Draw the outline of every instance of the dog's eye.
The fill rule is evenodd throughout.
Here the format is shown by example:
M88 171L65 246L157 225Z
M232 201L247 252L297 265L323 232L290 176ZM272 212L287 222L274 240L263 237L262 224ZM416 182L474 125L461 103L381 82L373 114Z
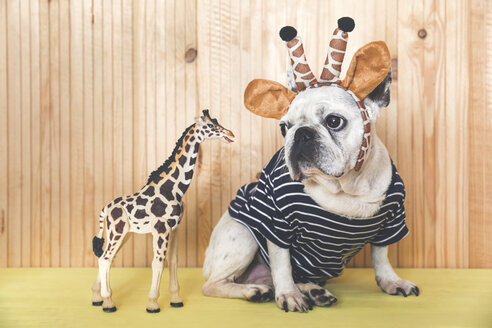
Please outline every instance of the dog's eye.
M334 115L328 115L325 121L326 125L331 129L336 130L340 130L345 126L345 122L346 122L344 118Z
M281 123L280 126L282 136L285 137L285 136L287 132L287 127L285 123Z

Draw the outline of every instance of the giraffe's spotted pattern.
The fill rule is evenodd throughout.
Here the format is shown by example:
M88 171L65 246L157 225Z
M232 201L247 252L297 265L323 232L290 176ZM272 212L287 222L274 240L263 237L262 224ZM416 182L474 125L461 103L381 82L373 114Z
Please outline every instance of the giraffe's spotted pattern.
M341 68L344 57L347 44L348 33L341 30L337 28L334 32L331 40L329 46L329 48L326 60L324 64L323 70L319 82L324 83L328 82L331 83L336 83L340 80L339 76L341 71Z
M181 200L191 182L198 152L200 143L207 138L211 138L221 131L218 136L232 141L229 137L234 138L233 133L220 126L217 121L209 116L208 110L204 110L203 115L196 123L186 129L178 140L170 157L156 170L151 173L145 186L134 194L117 198L104 207L99 217L99 231L93 240L93 246L94 254L99 257L99 268L100 292L93 286L93 305L101 299L101 295L109 293L109 297L104 296L103 308L111 299L111 290L107 279L112 260L125 239L125 235L129 232L142 233L140 234L151 233L153 238L153 251L154 255L152 263L153 273L151 290L149 294L149 304L154 313L156 300L154 295L158 295L161 274L172 230L178 226L183 212L183 205ZM179 299L179 295L173 291L172 299ZM175 268L176 262L170 260L170 267ZM102 238L105 229L107 241ZM208 132L204 133L205 126ZM95 285L99 284L98 280Z
M104 208L100 217L100 227L104 226L102 222L106 222L108 242L102 258L107 260L112 259L122 242L127 232L146 233L152 233L154 237L154 246L155 260L164 261L170 233L179 223L183 212L183 207L181 200L190 185L193 174L200 143L207 137L211 137L217 134L220 125L216 124L213 128L207 127L208 123L204 123L198 127L195 124L187 128L177 143L173 153L164 164L151 174L147 183L140 191L125 197L118 197Z

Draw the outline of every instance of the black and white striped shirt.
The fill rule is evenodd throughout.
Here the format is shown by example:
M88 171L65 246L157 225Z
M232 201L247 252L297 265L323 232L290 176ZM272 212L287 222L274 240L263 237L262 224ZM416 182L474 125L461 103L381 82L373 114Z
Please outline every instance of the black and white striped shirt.
M347 262L368 243L379 246L384 246L397 242L409 233L405 223L404 199L405 195L404 185L394 165L392 163L392 180L380 209L373 217L360 219L343 217L324 210L305 192L303 183L291 180L284 159L283 147L263 169L259 181L245 185L238 190L236 197L230 204L229 213L233 218L247 227L255 238L260 248L260 254L269 265L268 252L266 243L267 239L279 246L290 250L293 275L296 282L312 282L322 284L328 279L340 275Z

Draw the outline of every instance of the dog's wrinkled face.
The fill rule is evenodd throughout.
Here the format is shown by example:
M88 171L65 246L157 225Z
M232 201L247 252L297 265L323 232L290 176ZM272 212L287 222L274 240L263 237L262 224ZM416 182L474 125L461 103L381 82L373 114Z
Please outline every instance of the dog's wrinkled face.
M335 86L326 86L304 90L293 100L286 115L280 120L280 127L285 139L285 158L292 179L297 180L308 178L313 175L321 173L335 177L339 177L355 165L361 145L363 130L363 122L359 108L353 97L347 91Z
M316 88L311 88L299 93L291 103L287 114L283 116L280 122L280 128L285 140L285 160L291 176L292 180L300 180L321 174L337 178L354 168L359 154L363 137L363 122L360 110L354 98L345 90L336 86L323 86ZM375 121L381 107L386 107L389 103L390 97L391 71L377 88L363 100L370 117L371 122Z

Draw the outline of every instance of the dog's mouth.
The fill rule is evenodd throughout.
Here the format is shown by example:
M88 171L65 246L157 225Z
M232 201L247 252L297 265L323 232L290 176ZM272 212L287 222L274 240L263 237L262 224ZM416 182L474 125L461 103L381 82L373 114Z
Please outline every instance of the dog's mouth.
M298 162L297 164L292 165L291 170L291 177L293 181L294 181L300 182L307 177L304 173L304 170L302 170Z
M343 177L344 173L329 173L315 166L310 162L306 163L302 162L296 163L291 163L291 177L293 181L302 182L300 181L318 176L327 176L335 178Z
M300 152L295 156L296 160L291 160L291 178L295 181L301 181L306 178L309 176L305 173L311 172L313 168L314 170L313 164L311 159L307 157L304 153Z
M298 181L298 182L302 181L303 177L304 178L302 174L302 172L298 171L299 172L295 173L294 177L294 181Z

